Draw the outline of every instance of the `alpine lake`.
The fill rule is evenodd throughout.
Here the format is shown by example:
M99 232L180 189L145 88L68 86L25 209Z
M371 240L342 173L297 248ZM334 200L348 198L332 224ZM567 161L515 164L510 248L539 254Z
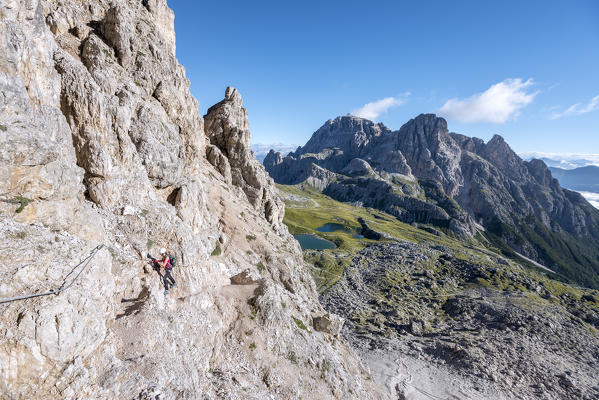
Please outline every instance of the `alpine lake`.
M300 243L302 250L323 250L336 248L336 244L331 241L319 237L313 234L297 234L293 237ZM316 231L325 233L336 232L354 233L353 237L360 239L364 237L357 233L354 229L350 229L343 225L338 223L327 223L316 229Z

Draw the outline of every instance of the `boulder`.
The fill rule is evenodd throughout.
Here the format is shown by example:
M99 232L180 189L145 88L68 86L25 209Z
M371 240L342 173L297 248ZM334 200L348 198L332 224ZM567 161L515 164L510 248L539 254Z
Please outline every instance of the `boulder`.
M259 278L257 278L253 275L249 269L247 269L243 271L242 272L235 275L230 278L231 282L231 284L236 285L249 285L256 284L259 282Z
M337 315L329 313L312 317L313 328L317 331L326 333L330 334L334 336L338 336L342 328L344 323L344 319Z

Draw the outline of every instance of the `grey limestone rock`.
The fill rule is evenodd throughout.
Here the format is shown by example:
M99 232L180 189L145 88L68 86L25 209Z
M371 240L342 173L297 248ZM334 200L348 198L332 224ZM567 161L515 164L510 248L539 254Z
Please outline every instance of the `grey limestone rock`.
M249 150L248 120L238 92L228 88L225 101L209 113L206 131L183 69L175 58L173 14L164 0L85 1L69 0L9 0L0 2L0 252L0 299L40 293L73 284L63 293L3 303L0 319L0 397L13 399L252 398L344 398L386 399L344 341L327 332L300 331L293 317L309 323L312 313L325 314L298 247L280 221L284 211L271 180ZM178 260L173 272L177 285L165 296L161 278L146 258L147 252L155 256L162 246ZM254 294L253 286L231 285L231 278L246 270L266 289ZM86 264L86 258L99 243L105 246ZM319 366L326 362L329 370L323 379ZM289 359L290 351L297 355L293 364Z
M360 353L378 381L395 399L404 389L415 398L445 397L468 398L528 399L553 398L565 399L596 398L599 394L594 373L598 363L596 355L599 350L595 328L599 320L596 305L589 303L597 290L585 290L586 294L577 299L566 296L551 298L547 288L547 280L537 275L529 275L516 265L460 259L448 247L400 242L369 245L352 257L351 264L336 283L320 295L321 301L327 310L345 318L345 323L341 332ZM502 290L468 284L481 279L495 278L527 288L523 291Z
M225 94L225 99L210 108L204 117L206 134L212 145L219 150L220 154L211 148L208 158L219 170L228 181L229 169L232 184L241 188L252 205L263 214L268 221L278 226L282 223L284 212L284 205L276 193L273 180L266 172L264 168L254 157L250 147L250 140L249 123L246 110L242 105L242 97L235 88L227 87ZM228 161L227 165L224 158Z
M314 329L321 332L325 332L331 334L335 336L339 335L340 332L343 326L344 320L343 318L337 315L329 313L323 315L315 316L312 318Z
M340 172L343 174L351 176L374 175L374 172L371 166L366 161L359 158L353 158Z

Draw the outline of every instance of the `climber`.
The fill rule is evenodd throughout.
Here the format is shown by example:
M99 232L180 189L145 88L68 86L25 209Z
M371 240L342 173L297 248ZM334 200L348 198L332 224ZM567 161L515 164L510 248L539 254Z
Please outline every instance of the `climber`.
M165 271L163 278L163 281L165 289L164 294L168 294L169 288L169 282L171 288L177 285L174 279L171 274L172 268L171 258L167 253L165 248L161 248L160 251L161 259L154 262L164 269Z

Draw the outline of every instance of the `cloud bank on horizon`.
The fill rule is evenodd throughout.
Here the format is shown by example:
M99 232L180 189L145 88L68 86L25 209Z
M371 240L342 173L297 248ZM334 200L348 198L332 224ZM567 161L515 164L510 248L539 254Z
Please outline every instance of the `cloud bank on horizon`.
M262 163L265 157L271 149L272 149L285 155L296 150L299 145L280 143L267 144L261 143L255 143L251 144L251 148L254 153L255 157Z
M464 99L453 98L449 100L440 108L439 113L442 115L453 118L465 123L486 122L499 124L506 122L517 117L522 109L532 102L539 91L530 92L531 87L534 83L532 78L525 81L520 78L516 79L506 79L489 87L486 91L476 94Z
M579 192L590 204L599 209L599 193L580 191Z
M406 92L396 97L388 97L372 102L367 103L363 106L357 109L353 110L350 114L354 116L363 118L368 119L374 121L382 114L388 111L389 109L403 105L407 100L407 98L410 94L410 92Z
M572 169L587 166L599 166L599 154L562 153L549 153L532 151L534 152L523 152L518 154L523 160L539 159L543 160L549 167L557 167L565 169Z
M551 115L550 119L555 120L566 116L579 115L594 111L599 110L599 94L590 100L587 104L583 105L581 103L577 103L572 105L562 112L557 112Z

